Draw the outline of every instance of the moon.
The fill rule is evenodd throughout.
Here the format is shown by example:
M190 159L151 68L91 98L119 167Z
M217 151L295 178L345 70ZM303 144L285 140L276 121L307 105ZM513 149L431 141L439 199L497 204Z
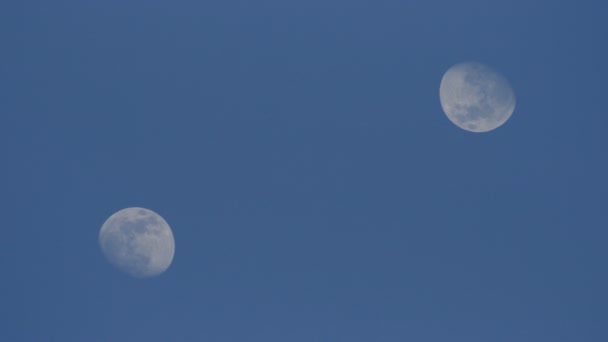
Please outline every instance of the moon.
M171 229L167 222L158 214L148 209L136 207L121 209L109 217L102 226L99 235L99 243L102 251L107 260L118 269L135 278L145 278L157 276L164 272L171 264L174 256L175 246L174 237Z
M440 86L440 100L443 110L448 118L457 126L465 130L473 132L488 132L501 126L510 118L515 108L516 101L514 93L507 79L490 67L476 62L467 62L454 65L443 76Z

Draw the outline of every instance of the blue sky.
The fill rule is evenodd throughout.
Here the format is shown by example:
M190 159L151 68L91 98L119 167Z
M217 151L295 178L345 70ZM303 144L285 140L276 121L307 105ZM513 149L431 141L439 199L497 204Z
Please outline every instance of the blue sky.
M364 1L66 1L25 1L0 3L0 143L3 219L0 341L210 341L214 342L409 341L607 341L608 236L606 219L608 122L604 106L608 60L606 6L600 1ZM177 248L172 267L158 278L137 281L117 271L104 259L96 240L102 223L115 211L134 205L156 210L172 226ZM476 134L457 129L443 114L437 95L441 76L452 64L470 60L489 64L507 77L518 97L515 112L506 124L490 133Z

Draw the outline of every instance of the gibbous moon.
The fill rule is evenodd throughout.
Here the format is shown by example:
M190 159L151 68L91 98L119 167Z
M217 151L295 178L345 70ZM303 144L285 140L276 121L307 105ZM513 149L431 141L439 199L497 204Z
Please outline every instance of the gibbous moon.
M504 124L510 117L514 110L516 102L514 93L508 81L500 74L491 68L482 64L473 62L455 64L443 76L440 87L440 101L444 112L453 123L462 129L473 132L487 132L495 129Z
M102 252L109 262L120 270L136 278L143 278L157 276L164 272L171 264L174 256L175 244L171 228L161 216L150 210L143 208L133 207L120 210L108 218L101 228L99 235L99 241Z

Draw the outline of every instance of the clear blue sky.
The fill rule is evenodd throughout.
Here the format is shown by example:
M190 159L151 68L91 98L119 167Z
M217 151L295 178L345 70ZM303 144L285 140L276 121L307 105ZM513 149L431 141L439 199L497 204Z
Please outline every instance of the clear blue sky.
M0 341L402 342L571 342L608 342L608 232L606 200L608 195L608 119L605 105L608 56L606 6L602 1L513 0L415 1L380 0L234 1L7 0L0 3L0 132L2 232L0 295ZM135 280L115 270L103 257L96 240L102 223L115 211L132 205L159 212L173 228L177 249L172 267L159 278ZM437 97L442 74L454 63L473 60L495 67L510 81L518 100L512 119L492 133L477 134L458 129L443 114Z

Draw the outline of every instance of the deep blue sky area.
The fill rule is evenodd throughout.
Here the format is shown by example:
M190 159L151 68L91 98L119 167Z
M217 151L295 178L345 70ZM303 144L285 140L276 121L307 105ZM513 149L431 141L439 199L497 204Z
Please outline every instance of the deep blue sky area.
M603 1L485 0L398 1L394 0L223 1L11 0L0 2L0 192L1 218L0 341L387 342L608 342L608 208L608 119L605 106L608 74L608 6ZM173 229L177 248L172 266L158 278L133 279L109 265L98 245L99 228L112 213L131 206L147 207L163 216ZM470 133L449 122L439 104L439 84L446 69L462 61L478 61L499 70L511 83L518 101L509 122L489 133Z

